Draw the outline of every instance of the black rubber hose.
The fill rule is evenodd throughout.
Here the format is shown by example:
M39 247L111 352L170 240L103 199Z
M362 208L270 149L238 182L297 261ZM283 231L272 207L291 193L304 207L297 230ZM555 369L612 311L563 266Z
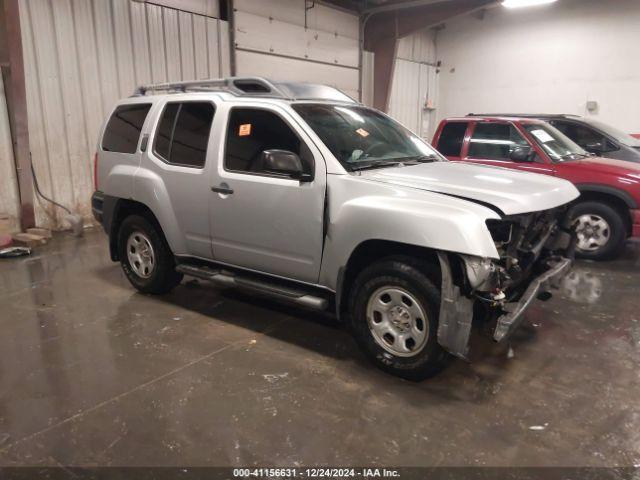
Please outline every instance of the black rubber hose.
M36 191L39 196L43 199L67 212L68 214L72 215L72 212L68 208L53 200L44 195L40 190L39 186L33 165L32 160L30 163L33 180Z

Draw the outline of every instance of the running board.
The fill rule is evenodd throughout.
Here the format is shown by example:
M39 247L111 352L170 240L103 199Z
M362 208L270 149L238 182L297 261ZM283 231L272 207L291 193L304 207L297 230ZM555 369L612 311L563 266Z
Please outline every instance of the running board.
M231 288L236 288L261 294L316 310L327 310L329 303L327 299L311 294L307 291L287 286L270 283L255 278L251 278L230 272L203 266L197 266L186 264L181 264L175 267L178 272L194 277L209 281L220 287Z

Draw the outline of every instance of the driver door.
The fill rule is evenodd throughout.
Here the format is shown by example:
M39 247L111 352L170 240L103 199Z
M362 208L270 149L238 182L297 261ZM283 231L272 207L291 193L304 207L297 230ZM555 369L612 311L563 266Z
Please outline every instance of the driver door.
M509 168L543 174L554 175L553 165L547 164L536 155L529 161L515 161L511 159L511 154L516 147L533 147L511 122L477 122L473 127L467 146L466 161L471 161L489 165Z
M320 153L289 112L274 106L246 106L230 107L225 113L227 120L221 136L221 159L213 173L210 206L212 247L214 259L223 263L306 282L317 283L320 269L323 244L323 220L326 184L326 166ZM264 170L260 155L266 150L287 150L299 156L305 170L312 177L303 181Z

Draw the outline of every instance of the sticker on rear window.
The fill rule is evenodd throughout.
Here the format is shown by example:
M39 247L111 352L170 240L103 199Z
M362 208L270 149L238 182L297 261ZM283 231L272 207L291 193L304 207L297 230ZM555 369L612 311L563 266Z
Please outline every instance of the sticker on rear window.
M242 124L239 126L239 130L238 135L241 136L247 136L251 134L251 124Z
M356 130L357 133L363 137L367 137L369 136L369 132L368 132L362 128L360 128Z
M538 140L544 143L554 141L554 139L549 133L544 130L540 129L534 129L536 130L531 130L531 134L535 136Z

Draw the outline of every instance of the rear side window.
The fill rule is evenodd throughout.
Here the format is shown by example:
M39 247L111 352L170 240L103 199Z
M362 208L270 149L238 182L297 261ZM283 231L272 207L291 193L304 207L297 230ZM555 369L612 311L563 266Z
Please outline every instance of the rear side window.
M447 156L460 157L465 134L469 122L452 122L445 124L442 130L438 142L438 149L443 155Z
M235 108L230 112L226 141L224 165L226 169L234 171L258 173L265 173L260 162L262 152L266 150L277 149L290 151L300 156L304 164L304 159L307 155L301 153L301 142L297 135L281 117L274 113L266 110L249 108Z
M102 140L102 149L106 151L132 154L136 152L137 147L140 135L143 125L152 104L130 104L117 107L108 122Z
M528 146L529 144L513 125L508 123L478 123L475 127L473 134L470 140L468 156L471 158L484 159L510 160L512 150L519 146Z
M204 167L210 131L215 111L213 104L206 102L184 102L180 103L170 103L166 105L156 131L154 143L154 152L166 162L171 164L199 168Z

